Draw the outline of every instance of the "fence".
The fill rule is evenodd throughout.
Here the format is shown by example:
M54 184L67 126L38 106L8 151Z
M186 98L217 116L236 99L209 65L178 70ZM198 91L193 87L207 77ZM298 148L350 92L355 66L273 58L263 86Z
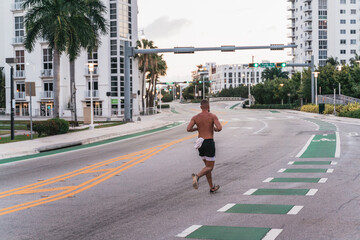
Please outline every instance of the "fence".
M354 103L356 102L360 103L360 99L355 98L343 95L336 94L335 97L335 104L346 105L350 103ZM334 95L318 95L318 103L333 104L334 102Z
M213 98L209 98L209 102L224 101L241 101L246 100L240 97L211 97Z

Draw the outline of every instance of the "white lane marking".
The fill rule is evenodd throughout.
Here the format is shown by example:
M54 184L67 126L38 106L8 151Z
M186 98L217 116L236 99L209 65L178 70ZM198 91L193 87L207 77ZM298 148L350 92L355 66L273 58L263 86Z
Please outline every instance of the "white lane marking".
M328 136L328 134L323 134L323 136Z
M255 118L246 118L249 120L258 120Z
M321 178L318 183L327 183L325 182L329 179L327 178Z
M263 181L264 183L268 183L272 181L274 178L268 178Z
M336 132L336 147L335 158L339 158L340 156L340 139L339 132Z
M277 172L282 173L286 171L286 169L281 169Z
M301 151L298 153L296 157L299 158L302 156L309 146L310 145L312 141L315 136L316 135L312 135Z
M334 169L329 169L325 172L329 173L333 173L334 171Z
M219 212L225 212L237 204L229 203L231 204L228 204L216 211Z
M232 118L233 121L239 121L241 119L236 118Z
M265 117L265 118L270 120L275 119L274 117Z
M264 130L264 129L268 127L268 125L265 121L259 120L260 121L265 125L263 128L255 132L254 134L257 134Z
M262 240L275 240L278 236L283 230L281 229L271 229L265 236Z
M295 215L299 213L300 211L304 206L295 206L286 214L291 215Z
M331 165L337 165L339 163L332 161L331 160Z
M203 226L201 225L192 225L192 226L188 228L181 233L177 235L176 236L176 237L180 237L184 238L201 227Z
M291 161L287 164L289 165L293 165L294 163L294 161Z
M308 193L307 192L306 196L313 196L317 193L318 189L310 189Z
M296 117L293 116L287 116L287 118L292 119Z
M348 135L351 137L357 136L360 135L356 132L350 132Z
M249 190L242 195L251 195L259 189L251 189Z
M241 127L242 129L246 129L251 130L254 128L252 127Z
M227 129L239 129L241 127L230 127Z

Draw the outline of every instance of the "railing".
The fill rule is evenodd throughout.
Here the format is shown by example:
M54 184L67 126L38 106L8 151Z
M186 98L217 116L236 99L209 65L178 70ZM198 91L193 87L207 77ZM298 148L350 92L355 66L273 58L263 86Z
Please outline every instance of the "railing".
M98 73L98 67L94 67L94 70L92 74L95 75L99 74ZM90 72L88 68L85 68L85 75L90 75Z
M343 95L336 94L335 97L336 98L335 101L336 104L346 105L349 103L353 103L357 102L360 103L360 99L355 98ZM318 98L318 102L321 103L333 104L334 102L334 95L330 95L332 94L328 95L319 95Z
M93 94L92 97L95 98L99 98L99 91L97 90L93 90ZM91 95L91 91L85 91L85 98L91 98L90 93Z
M295 10L295 6L296 5L292 4L291 5L287 7L287 11L290 11Z
M13 40L13 44L23 44L24 40L24 37L22 36L16 36L18 37L14 37Z
M24 100L25 98L25 92L15 92L15 99L18 100Z
M244 99L240 97L211 97L210 99L209 97L209 102L224 101L243 101Z
M310 15L306 17L305 19L306 23L308 21L312 21L312 16Z
M44 99L53 99L54 97L54 92L52 91L43 91L45 92L41 92L41 98Z
M312 31L312 26L307 26L305 29L305 31Z
M311 5L307 5L309 6L305 6L304 10L305 12L310 11L312 11L312 9Z
M52 77L53 75L53 69L42 69L40 73L41 77Z
M25 78L25 71L23 70L17 70L16 69L14 78Z

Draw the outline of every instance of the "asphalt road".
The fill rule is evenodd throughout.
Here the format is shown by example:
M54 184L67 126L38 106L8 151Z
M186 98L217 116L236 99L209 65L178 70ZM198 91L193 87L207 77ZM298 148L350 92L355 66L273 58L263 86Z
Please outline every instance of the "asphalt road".
M199 171L204 165L194 148L195 135L186 132L186 123L178 127L151 135L78 151L7 164L0 165L0 239L135 239L182 239L175 236L194 225L216 227L211 239L262 239L253 235L231 236L224 233L221 237L214 237L217 231L225 231L221 227L231 227L257 228L258 234L264 228L282 230L276 239L292 240L329 239L343 240L360 239L360 189L359 180L360 172L359 155L360 125L338 121L334 122L339 133L341 150L339 158L314 158L300 159L296 157L306 144L312 135L321 134L326 141L329 131L319 131L316 124L305 120L309 115L287 111L273 112L266 110L232 110L228 108L235 103L213 103L211 109L225 124L223 131L215 135L217 150L213 181L221 186L219 192L211 195L205 178L200 179L199 191L192 188L191 173ZM232 213L217 211L229 203L245 205L256 204L302 206L301 210L296 214ZM250 189L316 189L314 196L261 194L243 195ZM176 111L181 114L171 113L154 116L154 120L163 117L176 121L187 121L200 110L197 104L176 106ZM298 178L326 179L326 183L310 182L262 182L269 178ZM288 162L307 161L337 161L337 165L289 165ZM332 173L325 172L285 173L279 169L333 169ZM320 148L313 151L329 151Z

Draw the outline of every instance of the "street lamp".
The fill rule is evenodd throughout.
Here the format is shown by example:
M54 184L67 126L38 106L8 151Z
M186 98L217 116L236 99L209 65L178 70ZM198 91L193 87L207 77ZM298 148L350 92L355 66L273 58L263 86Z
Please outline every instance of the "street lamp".
M281 89L284 85L282 82L280 85ZM283 105L283 97L281 100L281 104Z
M11 140L14 140L14 110L15 106L14 91L14 81L13 77L14 73L14 65L15 67L19 59L15 58L6 58L6 63L10 65L11 69L10 70L10 82L11 90L10 88L11 94L10 92L11 106Z
M317 79L320 73L321 72L313 72L313 73L315 80L315 102L316 106L318 104L318 100L317 85Z
M336 67L338 71L341 71L343 66L341 65L340 65ZM339 95L341 95L341 84L339 81ZM359 60L359 62L360 62L360 61Z
M333 103L334 105L334 110L333 114L336 115L336 83L333 84L334 94L334 99Z
M88 67L90 74L90 101L91 121L89 128L91 130L95 129L94 128L94 121L93 104L93 76L94 68L95 64L93 63L88 63Z

